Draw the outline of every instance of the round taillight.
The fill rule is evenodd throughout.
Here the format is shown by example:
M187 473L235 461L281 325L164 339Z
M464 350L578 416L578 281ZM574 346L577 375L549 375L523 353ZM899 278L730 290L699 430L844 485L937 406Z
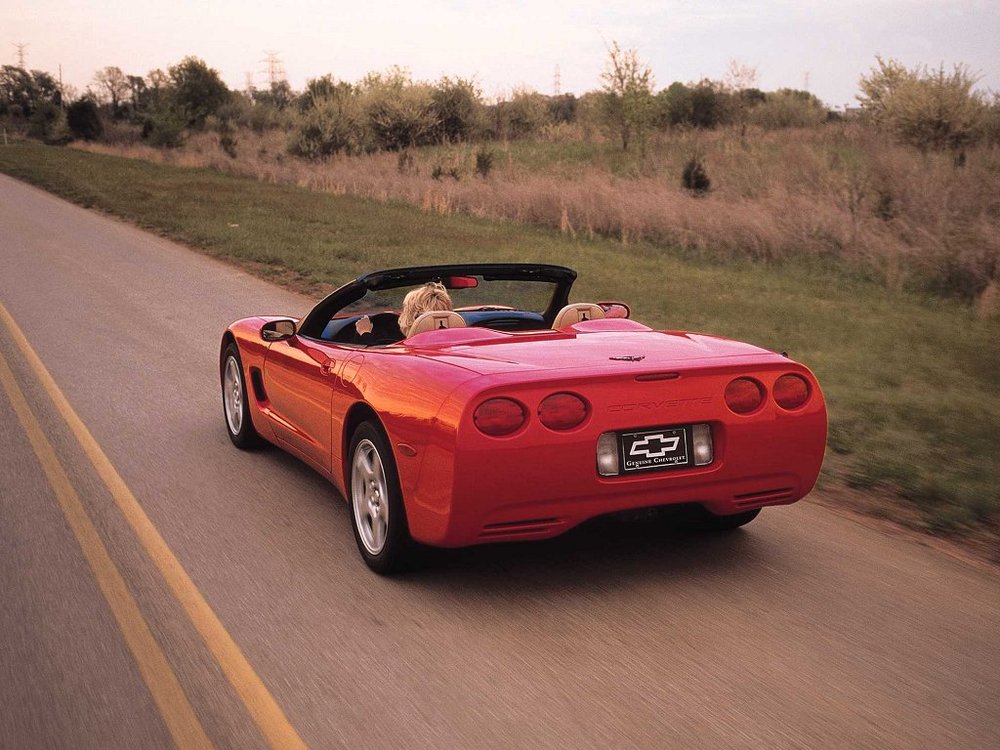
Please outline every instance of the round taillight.
M541 403L538 410L538 416L543 425L553 430L568 430L578 426L586 419L589 410L586 402L580 397L570 393L555 393L545 398Z
M755 380L748 378L737 378L729 383L725 391L725 400L728 407L737 414L748 414L759 408L764 398L764 391L762 386Z
M480 431L489 436L502 436L510 434L519 429L525 422L527 418L527 412L521 404L511 399L505 398L494 398L485 401L477 407L473 416L475 424Z
M773 387L773 398L779 406L787 410L797 409L807 402L811 393L811 389L807 380L798 374L786 374L777 379Z

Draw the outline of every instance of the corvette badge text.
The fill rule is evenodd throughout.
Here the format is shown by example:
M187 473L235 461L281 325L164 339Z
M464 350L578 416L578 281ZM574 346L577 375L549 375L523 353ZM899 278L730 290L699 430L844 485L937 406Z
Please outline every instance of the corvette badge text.
M608 412L626 412L635 411L654 410L692 405L706 405L711 404L713 399L710 397L703 397L699 398L673 399L667 399L654 401L630 402L608 405Z

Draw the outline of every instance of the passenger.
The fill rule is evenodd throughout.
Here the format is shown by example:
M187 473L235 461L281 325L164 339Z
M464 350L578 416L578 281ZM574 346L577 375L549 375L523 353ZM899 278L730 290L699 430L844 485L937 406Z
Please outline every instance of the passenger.
M399 316L398 324L404 336L408 336L410 329L417 318L424 313L432 311L449 311L453 309L451 298L443 285L436 282L430 282L419 288L411 291L404 297L403 308Z

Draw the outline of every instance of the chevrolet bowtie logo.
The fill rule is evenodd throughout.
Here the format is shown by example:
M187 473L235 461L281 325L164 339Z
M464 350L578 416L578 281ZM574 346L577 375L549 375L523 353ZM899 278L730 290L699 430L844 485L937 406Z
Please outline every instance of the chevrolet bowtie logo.
M632 444L629 454L632 457L643 457L651 459L659 458L663 457L676 450L680 441L680 436L668 436L661 434L651 434L646 436Z

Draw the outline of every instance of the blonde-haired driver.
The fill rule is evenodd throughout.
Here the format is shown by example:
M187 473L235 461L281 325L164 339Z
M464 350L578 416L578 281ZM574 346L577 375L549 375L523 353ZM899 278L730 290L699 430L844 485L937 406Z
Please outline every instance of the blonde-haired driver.
M417 318L424 313L434 311L452 311L452 301L447 291L443 285L437 282L431 282L409 292L404 298L403 307L398 320L398 324L404 336L408 336L410 329Z

